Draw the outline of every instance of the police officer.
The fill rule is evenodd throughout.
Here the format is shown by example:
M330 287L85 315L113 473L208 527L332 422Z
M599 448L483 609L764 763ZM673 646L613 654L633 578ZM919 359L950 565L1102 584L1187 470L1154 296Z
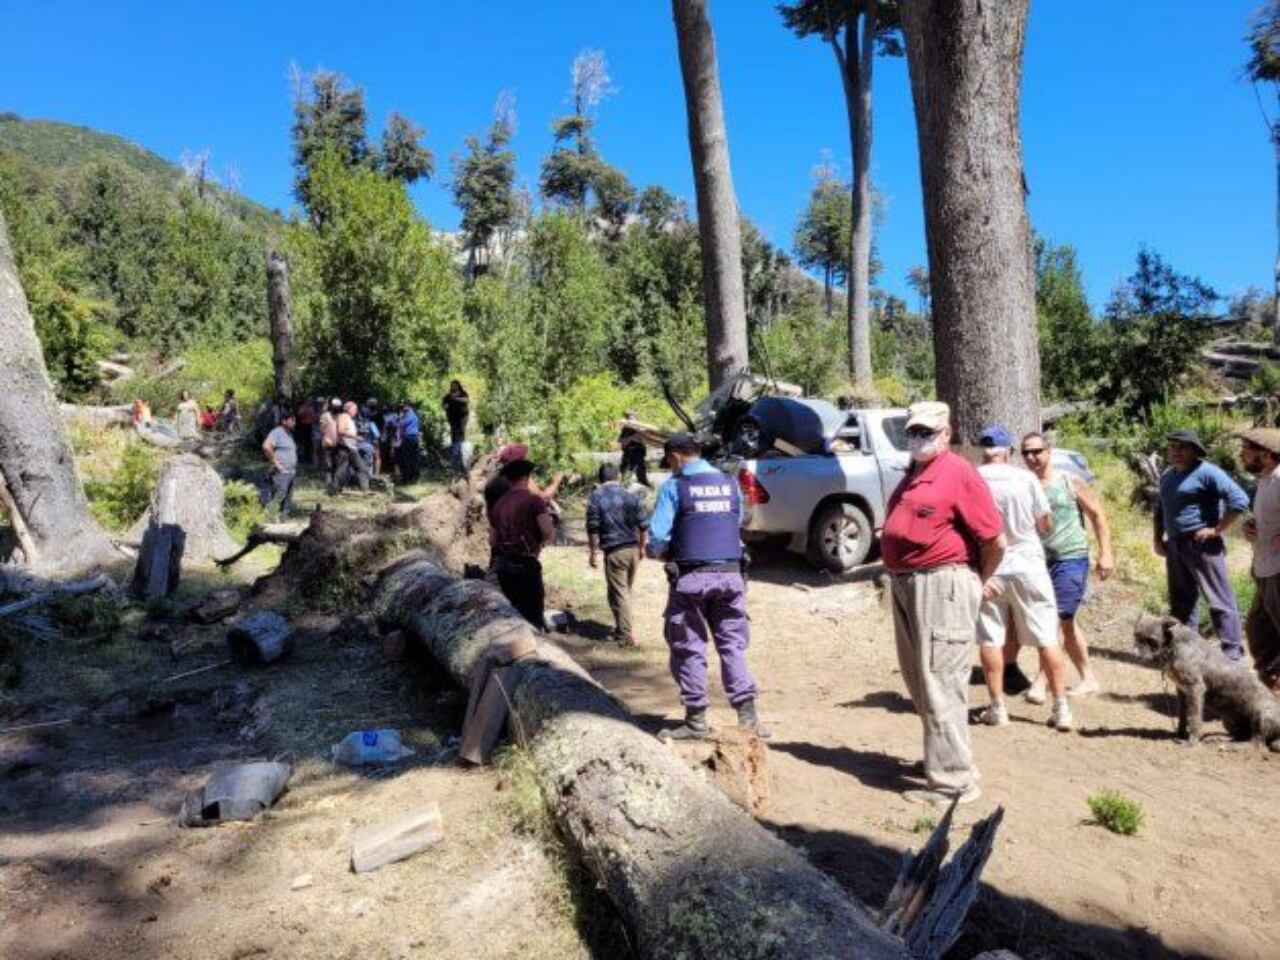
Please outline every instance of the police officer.
M767 736L759 724L756 708L757 685L748 668L745 655L749 640L740 533L742 497L736 480L711 466L702 458L699 442L688 433L677 433L664 444L664 456L674 475L660 486L650 523L649 556L664 559L670 586L665 614L665 637L670 649L670 668L685 708L685 723L659 732L660 739L702 739L708 731L707 642L713 640L720 658L723 687L738 716L739 726Z

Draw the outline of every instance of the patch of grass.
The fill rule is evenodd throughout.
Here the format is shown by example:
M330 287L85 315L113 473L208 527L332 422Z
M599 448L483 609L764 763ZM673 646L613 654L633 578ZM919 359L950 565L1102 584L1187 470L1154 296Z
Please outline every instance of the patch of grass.
M140 441L129 438L122 447L109 442L96 445L97 436L86 441L85 452L101 462L100 470L85 476L84 485L92 513L107 528L114 531L125 531L145 513L156 485L159 466L164 455Z
M1139 803L1126 797L1115 791L1102 791L1089 797L1087 802L1095 823L1099 824L1114 833L1127 836L1135 835L1143 823L1144 813Z
M234 538L242 543L246 540L251 529L265 520L266 512L260 502L258 491L252 484L237 479L224 483L224 518L228 528Z
M936 828L938 820L936 812L931 811L922 814L918 816L911 828L913 834L923 834L930 833Z

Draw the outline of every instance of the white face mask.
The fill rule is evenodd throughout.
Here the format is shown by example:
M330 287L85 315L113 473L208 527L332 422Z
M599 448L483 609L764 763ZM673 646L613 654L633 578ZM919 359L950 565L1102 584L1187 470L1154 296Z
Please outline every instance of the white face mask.
M916 462L926 463L937 457L942 452L943 446L941 433L928 437L922 437L908 436L908 448L911 456Z

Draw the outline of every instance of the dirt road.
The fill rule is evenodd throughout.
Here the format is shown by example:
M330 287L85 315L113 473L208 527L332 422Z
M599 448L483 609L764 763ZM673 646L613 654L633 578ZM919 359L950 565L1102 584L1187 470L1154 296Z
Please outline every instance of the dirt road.
M962 827L1001 803L1007 814L967 936L955 954L968 957L980 947L1008 946L1026 957L1164 957L1198 955L1238 959L1280 957L1280 756L1213 743L1190 750L1173 742L1173 699L1158 674L1131 655L1128 634L1136 608L1123 587L1107 585L1081 615L1097 649L1097 673L1107 693L1075 704L1077 731L1064 735L1045 726L1048 708L1010 700L1013 723L1003 728L974 727L971 735L983 779L983 799L960 812ZM774 804L764 821L868 903L879 904L890 886L901 850L921 844L929 810L902 799L901 792L917 783L922 734L897 670L890 619L874 582L836 582L781 554L756 565L748 599L753 631L750 661L761 685L761 715L774 734L771 742ZM650 728L680 713L660 634L665 582L659 564L643 563L637 586L639 650L623 652L607 642L609 619L601 574L588 568L585 548L560 547L545 557L548 582L580 620L568 642L582 661ZM1105 788L1118 790L1140 802L1147 818L1137 837L1115 836L1091 822L1086 797ZM735 722L715 683L712 725ZM971 706L984 704L985 692L971 688Z

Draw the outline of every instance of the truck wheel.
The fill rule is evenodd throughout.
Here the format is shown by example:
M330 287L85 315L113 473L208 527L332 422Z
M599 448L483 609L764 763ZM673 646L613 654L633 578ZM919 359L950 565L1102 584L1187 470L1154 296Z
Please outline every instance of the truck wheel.
M813 565L833 573L843 573L861 564L869 554L873 537L870 523L863 511L851 503L834 502L819 508L811 521L807 544L807 558Z

